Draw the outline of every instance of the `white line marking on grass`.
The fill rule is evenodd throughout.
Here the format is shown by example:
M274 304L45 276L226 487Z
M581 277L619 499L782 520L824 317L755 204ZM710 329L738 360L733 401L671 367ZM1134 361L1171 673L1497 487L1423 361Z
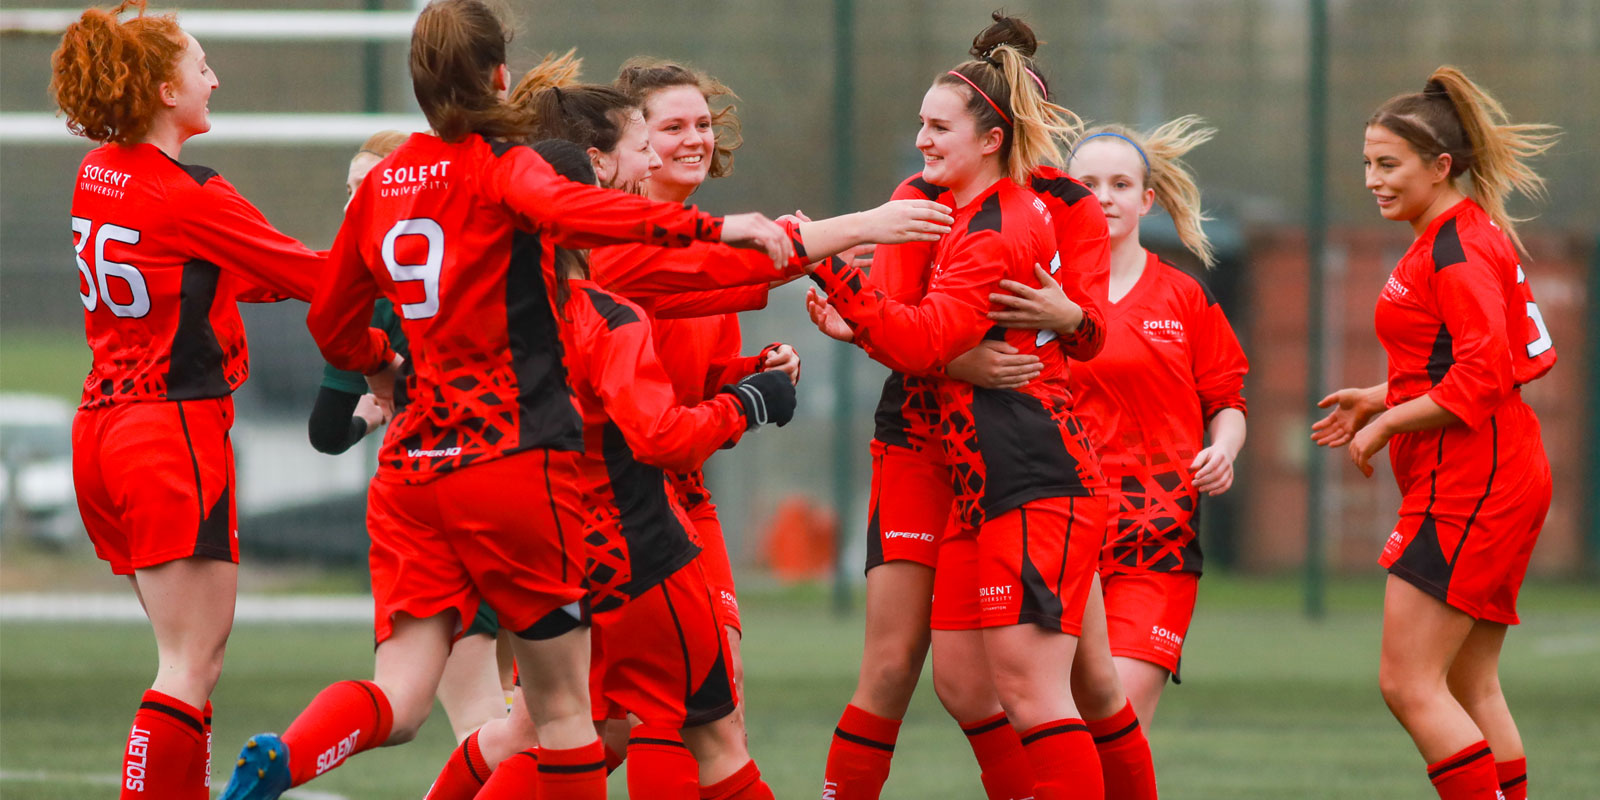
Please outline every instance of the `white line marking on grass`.
M104 786L118 786L119 776L111 774L0 770L0 782L51 783L86 784ZM346 796L340 794L299 788L286 791L282 797L292 800L349 800ZM219 793L221 787L213 787Z
M145 623L146 616L136 597L129 593L70 594L30 593L0 594L0 621L81 621ZM370 596L350 595L315 595L281 596L241 595L236 602L235 622L247 623L295 622L300 623L336 623L371 622L373 615L373 600Z
M1569 656L1600 652L1600 635L1581 633L1559 636L1543 637L1536 641L1535 652L1542 656Z

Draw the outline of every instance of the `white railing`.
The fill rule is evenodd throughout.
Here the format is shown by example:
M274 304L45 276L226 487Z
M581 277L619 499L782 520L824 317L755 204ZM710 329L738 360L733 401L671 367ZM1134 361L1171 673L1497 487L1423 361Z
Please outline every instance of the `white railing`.
M329 11L252 10L248 11L178 11L182 27L201 41L223 39L264 41L271 40L313 41L327 40L409 41L418 11ZM0 10L0 35L60 35L69 24L81 17L82 9L25 8ZM162 13L159 9L147 13Z
M429 129L425 118L414 114L334 114L291 112L287 113L220 113L211 115L212 129L200 140L207 144L236 143L262 145L357 144L378 130L424 131ZM90 141L67 133L65 118L49 113L20 113L0 112L0 143L8 144L93 146Z

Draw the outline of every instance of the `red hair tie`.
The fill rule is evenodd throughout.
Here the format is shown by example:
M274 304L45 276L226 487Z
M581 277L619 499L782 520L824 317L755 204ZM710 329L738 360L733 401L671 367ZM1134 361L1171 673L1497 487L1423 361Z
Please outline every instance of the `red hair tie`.
M1008 115L974 82L957 71L951 69L948 74L956 76L973 88L1002 118L1009 125L1013 125L1012 121Z

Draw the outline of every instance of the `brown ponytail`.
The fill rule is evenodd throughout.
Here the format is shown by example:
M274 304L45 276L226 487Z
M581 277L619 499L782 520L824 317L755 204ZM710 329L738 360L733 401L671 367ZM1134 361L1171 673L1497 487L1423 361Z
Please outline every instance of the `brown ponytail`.
M409 63L415 97L435 133L446 141L457 141L474 132L488 138L526 140L534 125L529 110L502 102L494 85L495 71L505 64L510 33L497 14L482 0L431 0L418 16L411 42Z
M1144 185L1154 191L1154 199L1172 219L1181 243L1209 269L1214 267L1216 262L1213 248L1201 224L1211 219L1202 212L1200 191L1192 173L1181 158L1196 147L1212 139L1216 132L1213 128L1203 127L1204 121L1196 115L1187 115L1168 122L1146 134L1122 125L1112 124L1092 127L1078 146L1102 135L1127 141L1137 149L1146 166Z
M509 94L509 102L514 105L524 105L539 91L554 87L567 87L577 83L581 72L582 58L576 56L576 47L559 56L553 53L548 54L534 67L524 74Z
M1451 156L1450 178L1470 173L1474 198L1520 250L1524 250L1514 224L1525 220L1509 216L1505 203L1513 192L1538 199L1545 195L1544 180L1524 162L1551 149L1560 131L1555 126L1540 124L1511 124L1503 106L1456 68L1445 64L1433 72L1422 92L1397 96L1384 103L1368 121L1368 126L1380 126L1403 138L1426 161L1445 155Z
M1004 132L1000 153L1008 177L1020 183L1044 163L1062 163L1062 148L1076 141L1082 122L1071 110L1050 101L1048 85L1033 57L1039 44L1030 27L1020 19L993 12L993 23L975 38L969 53L975 58L936 78L935 85L949 86L969 97L965 108L974 118L979 132L998 127Z
M648 98L657 91L678 86L691 86L699 90L710 108L715 141L715 147L707 178L720 178L733 173L734 150L742 146L742 124L736 112L737 95L719 80L697 69L658 59L634 57L623 64L613 85L619 90L633 97L641 109L647 109Z
M52 74L49 90L60 111L66 115L68 131L98 142L126 143L140 140L147 133L162 106L158 93L159 85L176 79L176 64L187 43L174 15L144 16L146 0L126 0L111 11L91 7L78 20L68 26L51 58ZM139 14L124 22L117 17L130 8Z

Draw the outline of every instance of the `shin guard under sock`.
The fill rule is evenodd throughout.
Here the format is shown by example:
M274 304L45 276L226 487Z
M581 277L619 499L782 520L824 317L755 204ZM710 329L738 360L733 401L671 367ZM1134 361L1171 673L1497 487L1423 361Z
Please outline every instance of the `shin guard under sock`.
M1428 776L1441 800L1496 800L1499 795L1499 782L1492 752L1486 741L1479 741L1440 761L1428 765Z
M629 796L635 798L660 798L664 800L699 800L698 763L685 744L679 731L639 725L632 728L627 747L627 783Z
M483 758L478 742L478 731L472 731L450 755L444 767L430 788L425 800L473 800L490 777L493 768Z
M540 800L606 800L606 779L604 745L598 739L578 748L559 750L541 748L539 752L537 791L536 797Z
M1504 800L1527 800L1527 789L1526 758L1522 758L1496 763L1496 771L1501 792L1504 796Z
M1019 800L1034 796L1035 777L1033 768L1016 731L1012 727L1004 712L991 717L961 725L980 767L980 778L988 800Z
M1087 726L1080 719L1066 718L1034 726L1021 734L1021 740L1036 773L1035 796L1038 800L1105 800L1107 796L1097 752Z
M1117 713L1105 719L1086 722L1100 761L1106 797L1121 800L1156 800L1158 794L1150 747L1130 701Z
M120 783L122 800L155 800L167 798L196 798L205 788L200 773L205 757L205 738L204 713L175 698L152 689L145 692L132 724L124 747Z
M877 800L887 779L901 721L880 717L851 704L844 710L832 739L825 768L824 792L832 791L834 800Z
M335 683L322 690L290 725L281 738L289 752L291 785L298 786L337 766L354 754L382 745L388 739L393 721L390 705L382 690L373 682L352 680Z
M753 760L748 762L732 775L710 786L699 789L700 800L774 800L774 796L769 786L761 779L759 770Z

